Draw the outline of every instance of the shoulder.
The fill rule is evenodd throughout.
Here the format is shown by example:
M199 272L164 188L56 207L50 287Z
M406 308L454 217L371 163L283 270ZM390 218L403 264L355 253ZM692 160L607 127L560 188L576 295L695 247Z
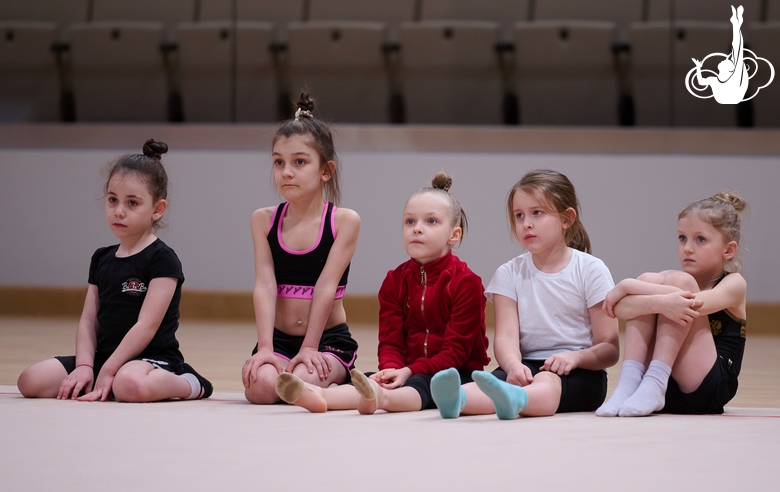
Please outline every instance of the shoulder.
M361 220L359 214L355 211L351 209L343 208L336 208L335 215L335 222L337 227L348 226L359 227Z
M498 267L496 271L496 274L502 273L507 274L519 272L525 268L530 260L530 253L524 253L506 262Z
M475 273L468 267L467 263L463 261L457 256L453 255L449 269L453 272L453 281L469 283L472 282L476 282L481 285L482 281L481 277Z
M609 273L609 270L605 263L601 259L590 254L573 249L572 252L574 261L576 261L580 266L581 270L586 271L593 271Z
M117 250L119 245L113 245L111 246L104 247L98 248L93 254L91 259L95 260L99 259Z
M160 261L169 262L177 265L181 269L181 262L173 249L164 242L158 238L148 249L149 253L148 258L155 261Z
M361 221L359 216L354 210L342 208L337 208L333 217L333 233L336 238L341 241L356 241L359 233Z
M714 288L721 287L725 287L733 289L738 289L742 291L746 291L746 281L743 276L739 273L735 272L736 273L730 273L723 278Z
M275 207L267 207L258 209L253 212L250 219L251 227L253 233L257 232L265 235L274 217L276 211L278 207L274 206Z

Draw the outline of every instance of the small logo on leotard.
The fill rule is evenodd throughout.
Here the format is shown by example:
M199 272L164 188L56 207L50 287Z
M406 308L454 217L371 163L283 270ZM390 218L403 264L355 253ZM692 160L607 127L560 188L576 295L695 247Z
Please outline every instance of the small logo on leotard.
M139 279L135 278L130 278L122 284L122 293L126 293L133 296L137 296L147 291L146 285Z
M716 320L710 320L710 325L711 331L713 336L717 336L721 333L722 329L722 324L720 320L714 319Z

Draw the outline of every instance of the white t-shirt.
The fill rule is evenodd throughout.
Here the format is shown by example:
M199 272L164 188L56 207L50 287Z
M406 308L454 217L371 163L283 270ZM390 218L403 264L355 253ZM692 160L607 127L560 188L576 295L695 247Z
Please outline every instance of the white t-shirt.
M517 302L520 336L520 350L523 358L543 360L554 354L585 349L593 345L591 322L588 309L604 300L608 291L615 286L610 271L600 259L573 249L571 259L565 268L556 273L544 273L536 268L529 253L518 256L498 268L485 291L488 300L493 301L493 294L499 294Z

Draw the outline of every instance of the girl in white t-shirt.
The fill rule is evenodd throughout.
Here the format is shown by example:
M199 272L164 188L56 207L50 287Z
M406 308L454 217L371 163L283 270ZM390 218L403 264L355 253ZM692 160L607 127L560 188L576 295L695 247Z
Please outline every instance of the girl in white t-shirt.
M602 261L592 256L589 238L579 218L579 205L573 185L564 174L548 170L534 170L525 175L509 192L507 202L510 227L514 235L527 252L500 266L486 290L486 296L493 302L495 311L495 354L500 367L493 372L473 371L474 382L461 386L457 371L447 370L437 373L431 383L432 395L443 418L455 418L462 414L471 415L496 413L499 419L507 420L522 416L547 416L558 412L593 411L603 402L607 391L606 369L617 362L619 354L618 323L601 309L605 296L614 285L610 272Z

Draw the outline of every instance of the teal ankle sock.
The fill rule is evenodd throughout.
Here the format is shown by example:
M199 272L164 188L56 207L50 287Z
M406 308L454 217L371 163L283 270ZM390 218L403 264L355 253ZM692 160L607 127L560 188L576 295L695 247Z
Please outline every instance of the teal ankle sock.
M464 407L466 403L466 396L465 392L461 386L461 380L458 371L452 368L438 372L433 377L430 384L432 397L437 406L441 416L446 419L457 418Z
M526 392L522 387L513 385L500 380L488 372L482 371L473 371L472 377L477 386L493 401L496 411L497 417L502 420L512 420L518 417L519 413L523 411L528 405L528 397Z

